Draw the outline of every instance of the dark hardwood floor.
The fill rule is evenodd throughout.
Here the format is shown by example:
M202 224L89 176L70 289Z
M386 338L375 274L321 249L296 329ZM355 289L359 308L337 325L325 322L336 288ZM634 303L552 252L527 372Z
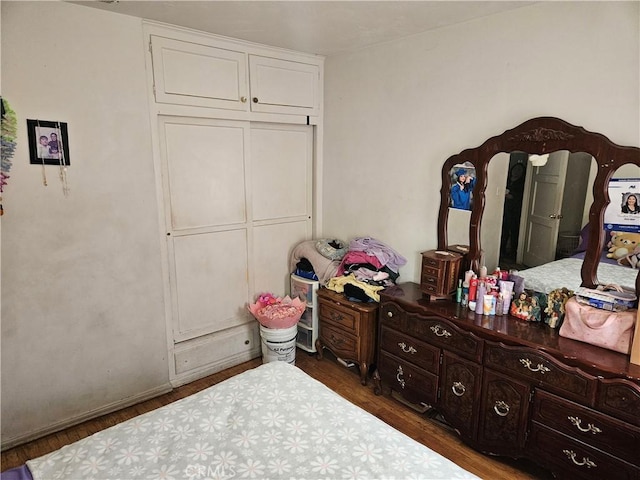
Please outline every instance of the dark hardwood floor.
M298 349L296 355L296 365L308 374L349 400L392 426L482 478L494 480L533 479L551 479L552 475L529 462L492 457L481 454L466 446L450 428L404 406L390 396L375 396L371 380L366 387L361 385L357 369L343 367L326 349L324 360L318 361L315 356ZM1 457L1 471L23 464L28 460L40 456L123 421L190 395L262 363L258 358L180 387L167 394L94 419L2 452Z

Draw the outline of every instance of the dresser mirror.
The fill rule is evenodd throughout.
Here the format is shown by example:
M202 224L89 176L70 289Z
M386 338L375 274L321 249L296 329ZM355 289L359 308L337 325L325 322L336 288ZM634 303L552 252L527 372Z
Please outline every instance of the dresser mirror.
M520 125L488 140L478 147L467 149L447 159L442 169L441 202L438 223L438 249L445 249L467 237L458 231L468 226L469 263L476 272L487 258L485 254L492 252L493 258L498 259L501 230L497 225L502 225L502 208L495 209L496 202L503 202L499 186L504 190L508 173L516 177L518 172L511 170L518 163L527 165L525 172L531 175L529 181L534 181L534 173L556 173L563 158L570 164L581 165L579 172L574 175L584 182L584 189L583 208L574 203L572 220L587 226L582 233L590 239L580 269L582 285L592 287L598 285L598 268L605 241L603 233L605 211L610 201L608 187L610 179L615 176L626 176L640 168L640 148L620 146L615 144L602 134L591 132L554 117L538 117L527 121ZM459 173L462 165L475 175L469 210L453 208L452 190L455 173ZM532 246L532 250L555 252L554 245L541 244ZM556 222L557 228L561 219L554 212L543 219L548 225ZM636 277L636 291L640 291L640 277ZM535 226L533 232L540 234L545 229ZM486 220L488 227L486 231L481 227ZM542 242L542 235L538 235L536 242ZM523 246L516 249L523 255ZM570 231L574 234L576 227L572 225ZM576 195L570 196L572 201L576 201Z

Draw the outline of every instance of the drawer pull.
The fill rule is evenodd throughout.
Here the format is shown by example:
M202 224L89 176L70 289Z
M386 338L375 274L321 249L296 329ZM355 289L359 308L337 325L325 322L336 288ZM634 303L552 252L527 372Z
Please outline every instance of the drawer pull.
M408 346L403 342L399 342L398 345L402 350L403 352L408 353L414 354L418 352L417 351L414 347L410 346Z
M566 448L563 452L567 457L571 459L574 464L578 466L585 466L588 468L597 467L597 465L587 457L583 457L581 461L577 461L576 458L577 454L571 450L566 450Z
M532 363L530 359L526 358L521 358L520 361L526 368L532 372L538 372L542 374L544 374L551 371L549 368L540 363L534 367L532 367Z
M389 311L388 313L387 311L387 316L390 318L394 317L393 316L393 312Z
M601 433L602 431L601 429L597 427L590 423L588 424L586 428L582 427L581 424L581 419L578 417L567 416L568 420L579 430L586 433L590 432L593 434Z
M396 378L402 389L403 388L404 390L405 386L405 382L406 383L403 377L403 370L401 366L398 366Z
M494 406L494 410L496 414L502 417L506 417L509 413L510 409L509 405L503 401L496 401Z
M334 321L339 322L343 320L343 316L340 314L334 312L330 312L329 317Z
M342 338L336 337L336 336L332 334L330 339L332 344L333 344L338 347L342 345L344 343L344 339Z
M466 391L466 387L460 382L454 382L452 387L452 391L456 396L460 397L464 395Z
M430 328L436 336L441 337L450 337L451 333L446 330L439 325L435 325L430 327Z

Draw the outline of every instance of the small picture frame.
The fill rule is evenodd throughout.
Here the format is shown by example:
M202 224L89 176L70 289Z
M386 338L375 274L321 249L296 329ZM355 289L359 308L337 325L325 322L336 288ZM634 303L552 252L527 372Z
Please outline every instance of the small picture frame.
M30 164L66 166L70 165L69 145L68 136L67 123L54 121L34 120L28 118L27 125L30 159Z

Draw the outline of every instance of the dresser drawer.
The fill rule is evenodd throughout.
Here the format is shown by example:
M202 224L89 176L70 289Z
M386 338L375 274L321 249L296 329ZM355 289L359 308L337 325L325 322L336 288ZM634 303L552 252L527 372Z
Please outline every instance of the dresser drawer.
M440 349L431 345L399 332L383 326L381 327L380 348L385 351L401 359L411 363L425 370L434 374L438 374Z
M319 299L319 319L321 324L326 322L338 326L345 331L352 333L357 336L359 332L359 313L340 305L323 299Z
M561 395L590 405L594 404L597 382L597 378L587 374L576 368L566 366L552 357L542 352L537 352L525 347L513 347L498 343L487 341L485 345L484 362L486 366L509 374L513 374L530 381L535 385L555 392Z
M532 458L541 463L546 464L555 472L560 474L558 478L567 478L621 480L630 480L640 478L640 468L617 458L595 449L535 422L533 421L529 439L529 447Z
M597 401L597 407L603 411L622 419L635 425L640 427L640 386L624 379L599 379L599 391Z
M378 361L378 372L382 381L393 390L401 394L402 397L409 402L416 404L421 404L432 405L436 403L438 384L438 376L418 368L400 358L390 355L385 352L381 352Z
M323 343L337 356L346 360L356 360L357 358L358 347L357 338L347 334L342 330L323 323L320 326L320 337Z
M429 274L423 273L422 278L422 288L424 289L425 287L430 286L437 287L439 281L438 277L431 274Z
M640 461L638 449L640 445L640 428L625 423L621 421L538 389L534 395L533 420L539 423L559 431L585 443L633 463Z
M395 303L385 302L380 307L380 321L382 325L422 340L430 344L445 348L462 356L479 362L482 356L483 341L472 333L460 329L452 323L437 316L423 316L405 311Z

